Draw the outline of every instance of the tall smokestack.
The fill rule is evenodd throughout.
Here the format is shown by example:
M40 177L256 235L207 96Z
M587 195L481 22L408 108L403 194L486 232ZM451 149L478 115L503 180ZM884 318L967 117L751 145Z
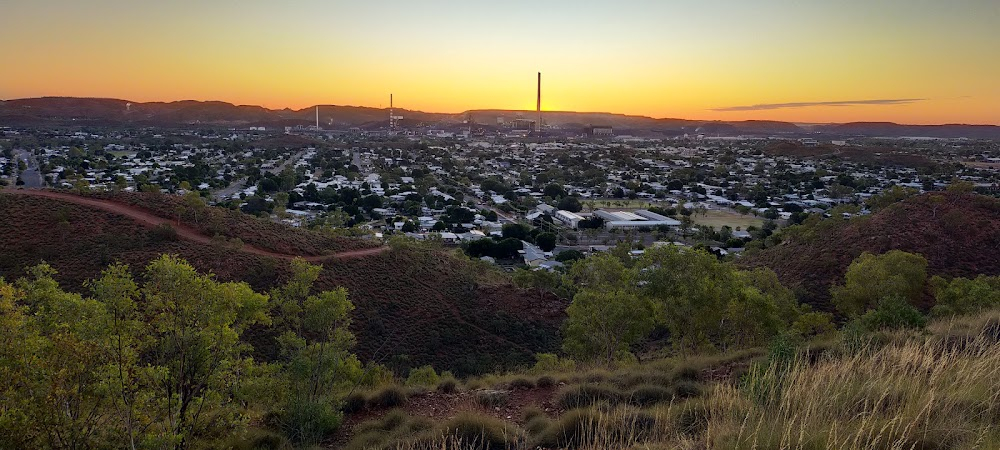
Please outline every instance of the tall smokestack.
M536 109L537 113L536 132L540 132L541 122L541 72L538 72L537 85L537 92Z
M394 129L394 117L393 98L393 94L390 94L390 105L389 124L390 130Z
M316 109L316 129L318 129L320 128L319 119L319 107L317 104Z

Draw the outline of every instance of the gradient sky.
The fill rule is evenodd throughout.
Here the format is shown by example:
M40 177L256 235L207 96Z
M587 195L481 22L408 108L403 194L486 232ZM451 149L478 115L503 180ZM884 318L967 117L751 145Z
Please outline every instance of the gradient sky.
M234 1L156 0L0 0L0 99L56 95L122 98L137 101L216 100L278 108L328 104L387 106L390 91L402 108L441 112L488 108L534 109L535 72L543 71L543 109L596 111L698 119L770 119L803 122L885 121L913 123L1000 123L1000 0L534 0L427 0L246 0Z

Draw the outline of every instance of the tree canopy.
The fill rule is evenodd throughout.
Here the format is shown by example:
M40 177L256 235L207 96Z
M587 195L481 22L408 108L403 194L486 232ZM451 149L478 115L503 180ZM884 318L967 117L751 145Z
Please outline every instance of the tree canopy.
M911 303L919 299L927 279L927 260L922 256L897 250L878 255L865 252L856 258L848 268L845 277L845 284L831 287L832 301L840 312L851 318L857 317L876 307L884 300L894 297L899 298Z

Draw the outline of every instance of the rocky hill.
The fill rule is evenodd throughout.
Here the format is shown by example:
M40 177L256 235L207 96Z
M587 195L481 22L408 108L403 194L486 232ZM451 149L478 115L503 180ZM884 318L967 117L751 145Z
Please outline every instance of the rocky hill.
M534 352L554 351L559 344L558 329L564 317L565 302L515 288L501 273L485 268L453 251L413 245L395 246L383 252L357 252L377 244L337 238L275 224L235 212L211 209L211 215L202 215L196 224L190 215L169 213L178 210L169 195L144 198L119 197L110 199L124 207L141 208L144 213L181 218L184 232L202 232L215 227L232 231L212 237L209 243L189 239L129 216L65 200L0 192L0 217L5 218L0 238L0 277L10 280L24 275L24 268L45 260L60 272L57 278L66 289L81 290L85 280L95 277L103 267L116 261L126 262L137 273L151 260L164 253L180 255L201 271L210 271L223 280L242 280L263 291L284 282L289 274L290 253L299 253L324 266L316 285L319 290L345 286L355 307L353 327L358 339L357 352L362 359L379 361L401 372L428 363L439 369L466 375L532 363ZM363 256L336 257L337 252L352 252ZM255 348L267 354L268 348L255 343ZM266 252L280 253L280 257L268 256Z
M930 275L974 277L978 274L1000 274L1000 199L969 193L940 192L926 194L901 201L871 215L847 221L836 218L828 219L810 227L794 227L787 230L780 244L748 255L739 263L749 267L766 266L774 270L784 285L795 290L802 300L821 310L831 311L829 287L842 281L847 268L853 260L863 252L882 253L896 249L923 255L928 259Z

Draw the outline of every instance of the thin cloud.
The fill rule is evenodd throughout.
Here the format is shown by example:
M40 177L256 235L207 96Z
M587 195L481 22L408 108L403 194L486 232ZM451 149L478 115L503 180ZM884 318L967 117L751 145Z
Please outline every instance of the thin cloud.
M767 104L762 104L746 106L737 106L711 109L712 111L723 112L768 110L790 108L799 108L819 106L850 106L873 105L901 105L910 104L928 100L921 98L910 98L908 99L881 99L861 100L839 101L811 102L802 102Z

